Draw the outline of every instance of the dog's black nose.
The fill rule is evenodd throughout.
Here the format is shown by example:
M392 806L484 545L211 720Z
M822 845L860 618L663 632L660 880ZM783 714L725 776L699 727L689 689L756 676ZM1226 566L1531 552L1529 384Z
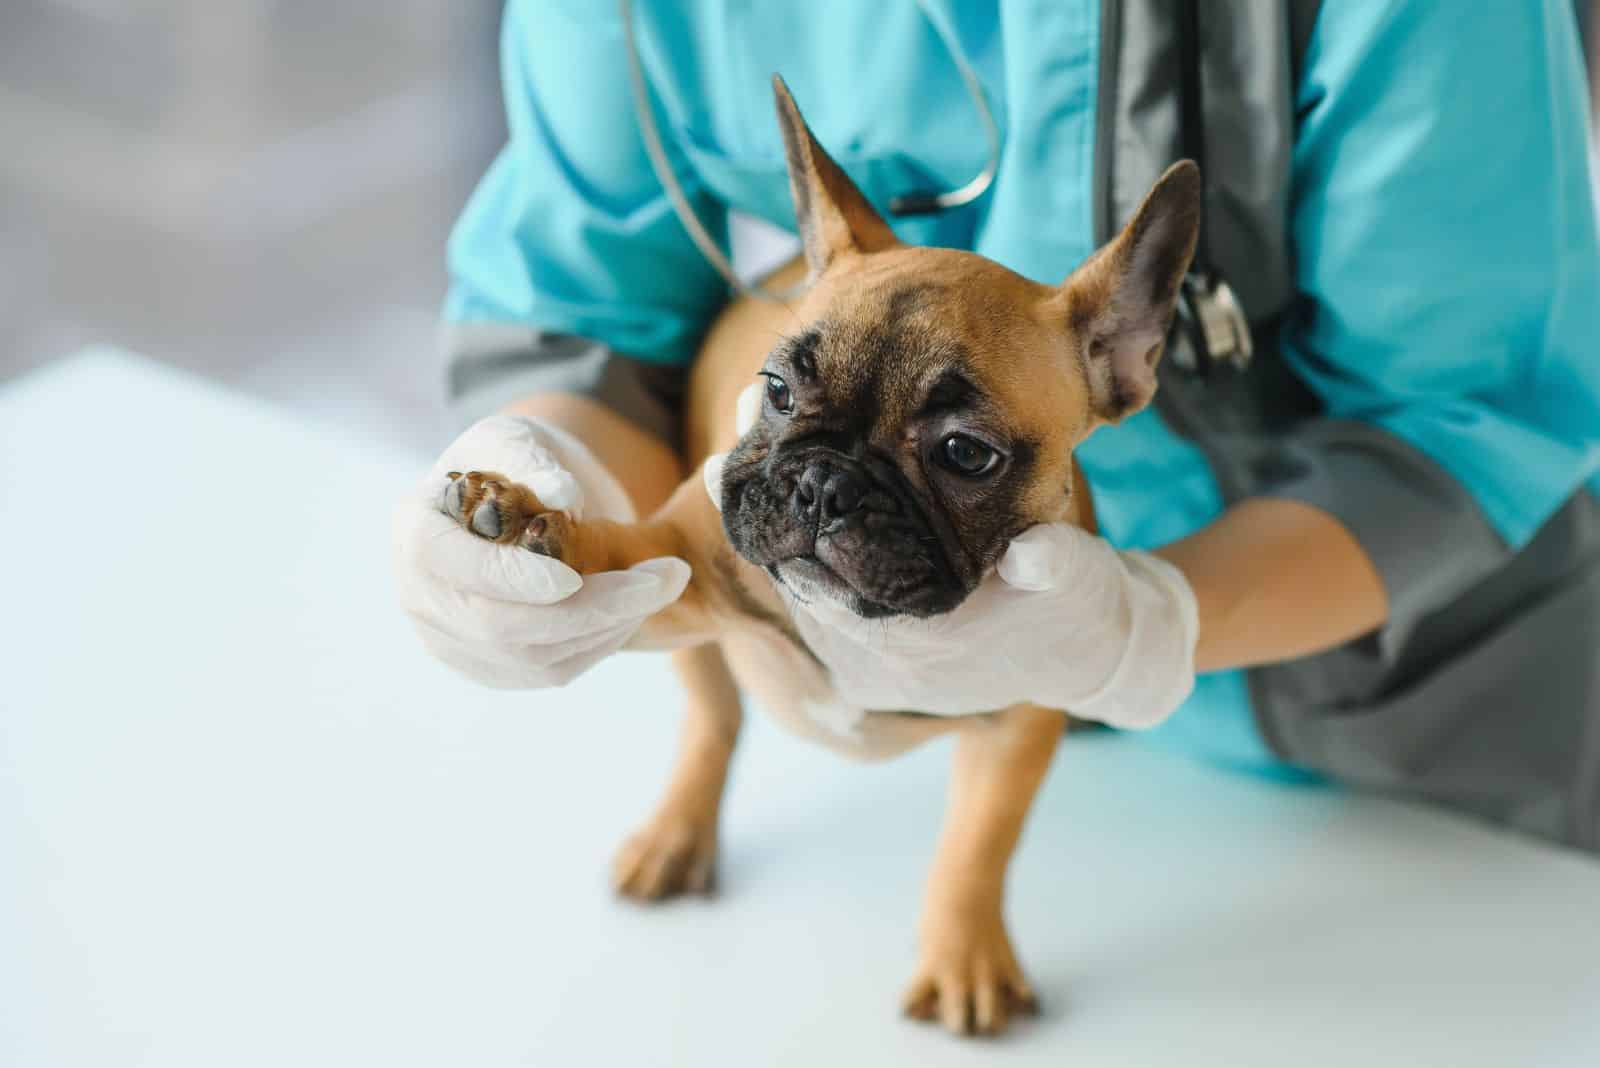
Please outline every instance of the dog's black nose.
M866 494L866 488L860 477L847 469L836 468L820 463L811 463L805 470L798 481L795 491L795 504L801 515L817 517L822 522L848 515L857 510Z

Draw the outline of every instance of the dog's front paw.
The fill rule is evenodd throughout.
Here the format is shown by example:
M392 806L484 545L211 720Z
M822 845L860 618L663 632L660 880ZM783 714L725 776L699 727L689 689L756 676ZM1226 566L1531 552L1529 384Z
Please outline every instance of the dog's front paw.
M546 508L533 491L495 472L448 472L448 481L441 494L438 508L474 534L501 544L519 545L532 551L577 567L577 524L567 512Z
M697 806L684 807L668 804L621 846L613 862L612 884L619 895L639 901L652 901L687 893L708 894L713 890L717 847L717 813L714 807L704 812Z
M922 1020L937 1020L952 1033L994 1035L1005 1030L1013 1014L1036 1015L1038 1002L1021 970L1008 938L998 902L991 904L933 909L923 918L921 958L917 971L901 1002L905 1015Z

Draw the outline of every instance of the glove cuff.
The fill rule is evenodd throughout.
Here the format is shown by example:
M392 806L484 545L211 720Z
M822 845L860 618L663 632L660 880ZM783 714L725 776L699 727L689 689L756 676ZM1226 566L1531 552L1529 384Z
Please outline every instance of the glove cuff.
M1123 729L1146 729L1162 723L1191 693L1195 682L1194 660L1199 628L1197 603L1187 579L1176 566L1144 552L1125 551L1118 554L1124 573L1129 617L1127 642L1113 673L1098 690L1071 703L1069 712Z
M439 495L447 470L495 470L533 490L548 508L569 510L579 518L602 518L631 523L637 516L622 485L577 437L545 421L520 415L500 414L487 417L473 424L445 449L422 485L422 493L431 500Z
M621 484L582 441L561 428L544 421L524 416L511 416L527 426L556 460L577 482L583 493L582 518L601 518L625 523L636 521L637 515L630 499Z

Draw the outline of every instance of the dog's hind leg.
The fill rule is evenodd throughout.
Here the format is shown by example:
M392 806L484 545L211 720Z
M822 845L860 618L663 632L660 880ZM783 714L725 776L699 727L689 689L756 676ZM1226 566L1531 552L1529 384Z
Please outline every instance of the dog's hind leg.
M721 799L742 718L740 694L717 644L707 643L672 653L673 665L686 690L687 702L675 763L666 789L651 818L622 845L615 858L612 871L614 888L625 897L646 901L683 893L707 893L713 890Z

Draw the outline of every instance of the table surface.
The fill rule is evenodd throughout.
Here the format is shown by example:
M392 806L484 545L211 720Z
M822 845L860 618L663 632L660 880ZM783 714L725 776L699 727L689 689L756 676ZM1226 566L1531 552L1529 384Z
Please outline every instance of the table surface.
M426 658L395 605L388 574L388 507L421 465L328 427L317 428L132 357L98 351L0 389L0 498L6 518L0 568L0 1063L10 1066L567 1065L1038 1065L1594 1065L1600 1062L1600 864L1417 807L1225 775L1127 737L1069 738L1041 795L1012 873L1011 929L1046 1011L1002 1040L966 1044L896 1017L896 997L914 962L915 910L941 811L947 747L940 743L886 766L849 766L755 719L740 756L726 811L721 896L642 909L612 899L603 878L611 849L649 807L666 771L680 698L660 657L622 655L563 691L514 695L476 689Z

